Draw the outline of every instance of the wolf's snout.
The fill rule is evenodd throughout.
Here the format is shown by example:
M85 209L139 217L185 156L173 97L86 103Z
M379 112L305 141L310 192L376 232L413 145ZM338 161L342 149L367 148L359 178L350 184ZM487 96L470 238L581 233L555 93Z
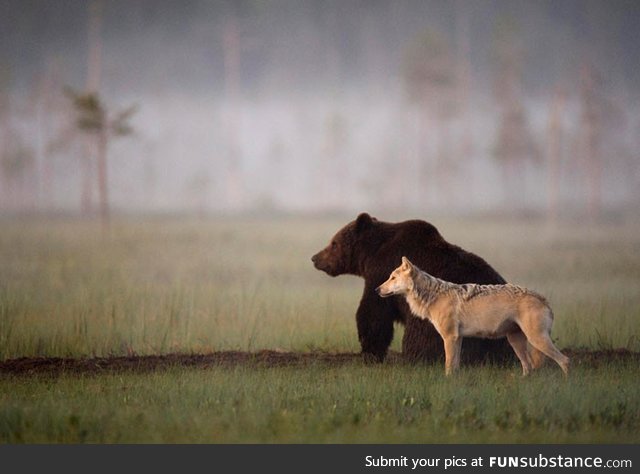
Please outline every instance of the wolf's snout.
M379 285L375 290L376 293L380 296L385 296L382 293L381 287L383 285Z

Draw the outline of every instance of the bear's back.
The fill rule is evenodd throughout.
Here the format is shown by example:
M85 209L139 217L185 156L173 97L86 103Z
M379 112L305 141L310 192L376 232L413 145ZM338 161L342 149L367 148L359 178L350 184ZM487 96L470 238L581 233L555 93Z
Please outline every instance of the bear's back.
M386 236L385 242L377 256L376 273L381 273L387 276L400 264L402 255L408 257L412 262L423 270L438 278L455 283L502 284L506 282L484 259L445 240L434 225L428 222L416 219L395 223L389 223L379 222L382 231Z

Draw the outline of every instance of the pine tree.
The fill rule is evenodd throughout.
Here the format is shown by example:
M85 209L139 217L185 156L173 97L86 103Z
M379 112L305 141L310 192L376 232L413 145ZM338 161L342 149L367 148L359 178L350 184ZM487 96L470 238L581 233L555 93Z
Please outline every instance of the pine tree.
M107 160L109 140L115 137L121 137L131 135L133 131L130 121L138 106L131 106L111 114L96 93L81 93L68 88L66 92L73 104L76 114L76 125L79 131L96 137L97 174L100 205L100 215L104 230L109 227L110 213L108 191Z

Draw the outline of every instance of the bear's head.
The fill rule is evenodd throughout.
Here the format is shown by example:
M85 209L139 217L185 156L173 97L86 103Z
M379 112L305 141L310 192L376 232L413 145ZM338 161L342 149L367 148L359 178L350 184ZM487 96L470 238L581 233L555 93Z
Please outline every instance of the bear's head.
M364 256L362 249L369 233L377 221L367 213L362 213L353 221L349 223L337 232L331 240L328 246L313 256L311 259L317 269L325 272L331 276L336 276L344 274L348 274L361 275L361 263Z

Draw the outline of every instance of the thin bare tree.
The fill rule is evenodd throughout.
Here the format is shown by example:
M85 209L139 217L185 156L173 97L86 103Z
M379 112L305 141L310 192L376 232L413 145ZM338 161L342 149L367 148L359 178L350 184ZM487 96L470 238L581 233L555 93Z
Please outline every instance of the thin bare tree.
M405 59L403 75L408 96L417 109L418 131L419 178L422 189L431 188L437 190L436 195L444 196L450 193L453 168L453 159L451 139L451 120L459 110L456 101L456 83L454 59L453 53L445 37L437 31L428 29L414 39L407 51ZM433 146L435 150L434 160L430 160L428 150ZM431 178L431 186L424 186L425 182ZM429 167L429 161L433 161L433 166ZM421 196L422 200L427 196Z
M551 101L548 119L547 134L548 138L547 143L547 167L548 189L548 206L547 208L548 218L552 223L557 220L559 209L560 174L562 158L562 149L564 136L563 117L566 101L566 92L561 86L555 88Z
M601 149L604 100L602 78L592 64L585 64L581 70L580 79L580 95L582 108L581 121L581 138L583 162L585 174L587 191L587 212L590 219L595 220L599 218L602 206L601 202L602 196L601 184L602 176L602 162Z
M539 156L536 144L530 130L529 122L523 98L523 78L524 52L518 27L512 18L505 17L498 20L494 33L494 93L500 112L500 117L494 151L494 155L500 164L503 173L506 205L510 207L521 207L525 204L526 186L525 163L537 160Z
M238 16L233 8L225 17L222 30L223 61L224 75L224 90L226 102L225 118L226 160L224 172L225 188L225 197L229 206L234 207L241 207L244 199L242 177L242 159L239 139L241 74L241 62L242 44Z

